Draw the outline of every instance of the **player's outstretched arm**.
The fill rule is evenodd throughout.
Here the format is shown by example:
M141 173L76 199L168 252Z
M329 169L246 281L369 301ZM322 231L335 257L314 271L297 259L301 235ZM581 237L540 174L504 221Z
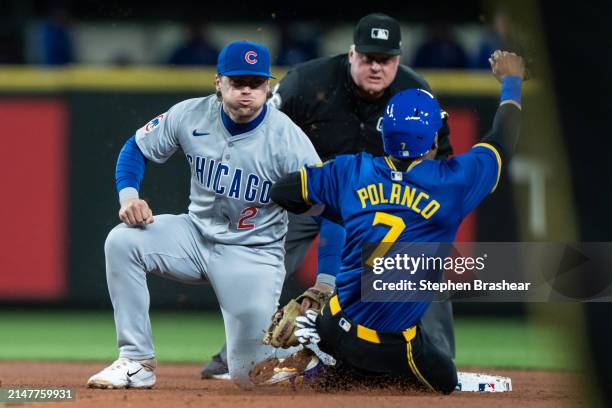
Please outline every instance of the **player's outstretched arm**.
M138 193L139 188L144 175L145 166L147 161L143 154L136 143L134 136L126 142L121 151L118 158L115 172L116 186L118 192L121 205L119 212L119 217L124 224L131 225L149 224L154 221L152 212L146 201L139 198Z
M497 51L492 56L490 60L493 75L501 82L501 89L500 104L495 115L492 128L486 136L467 153L458 155L453 158L454 162L459 164L462 169L463 179L465 183L463 206L462 214L466 215L472 211L487 195L495 191L500 178L503 163L507 162L513 153L518 139L521 121L521 88L525 70L522 58L512 53Z
M514 153L515 147L519 134L521 119L520 111L521 109L521 93L522 83L525 73L525 66L523 58L513 53L496 50L489 60L491 65L492 73L502 84L500 100L500 105L495 115L491 131L481 141L496 145L506 160Z

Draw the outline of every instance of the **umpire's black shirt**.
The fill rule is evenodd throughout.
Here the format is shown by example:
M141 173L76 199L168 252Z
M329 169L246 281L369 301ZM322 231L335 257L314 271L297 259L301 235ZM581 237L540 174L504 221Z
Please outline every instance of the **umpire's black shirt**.
M296 66L288 72L275 90L273 101L285 113L307 134L323 161L329 160L339 154L352 154L363 151L379 156L384 154L381 133L382 116L387 103L392 96L403 90L411 88L421 88L432 92L427 82L407 66L400 64L395 79L380 98L375 100L365 100L359 95L357 87L350 74L350 65L348 61L348 53L336 56L316 59ZM446 157L453 152L449 140L449 128L444 114L443 125L439 133L439 146L438 157Z

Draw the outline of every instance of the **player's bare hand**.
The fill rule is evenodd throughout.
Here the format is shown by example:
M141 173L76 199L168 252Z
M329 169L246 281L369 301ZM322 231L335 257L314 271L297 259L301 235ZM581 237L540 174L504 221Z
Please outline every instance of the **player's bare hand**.
M521 78L525 78L525 63L523 58L511 52L496 50L489 59L493 75L501 82L506 76L516 76Z
M131 198L124 202L119 212L119 217L121 221L128 225L135 225L150 224L154 222L153 214L146 201L136 198Z
M300 311L303 315L309 309L313 308L314 309L320 309L320 305L318 304L319 303L306 298L302 300L300 307Z
M304 297L301 302L300 306L300 310L303 315L309 309L320 310L323 305L316 301L308 297ZM310 289L314 289L322 293L331 293L332 289L328 285L317 283Z

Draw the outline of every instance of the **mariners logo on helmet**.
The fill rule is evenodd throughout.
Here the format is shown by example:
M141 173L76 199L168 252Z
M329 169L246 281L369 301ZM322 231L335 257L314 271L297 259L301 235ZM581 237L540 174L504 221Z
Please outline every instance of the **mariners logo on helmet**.
M397 94L390 99L384 114L382 124L382 132L384 151L389 155L399 158L418 158L428 153L434 143L435 137L442 125L442 114L438 102L431 93L422 89L408 89Z
M257 54L255 51L248 51L245 55L245 61L250 64L254 64L257 63L257 58L256 60Z

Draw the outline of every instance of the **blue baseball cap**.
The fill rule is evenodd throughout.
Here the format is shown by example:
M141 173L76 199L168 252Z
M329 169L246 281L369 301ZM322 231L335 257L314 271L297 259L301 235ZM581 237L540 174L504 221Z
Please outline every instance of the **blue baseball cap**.
M218 74L226 76L239 76L246 75L261 76L269 78L274 78L270 72L270 55L268 49L264 46L256 43L243 41L237 41L229 44L222 49L218 57L217 64L217 70Z

